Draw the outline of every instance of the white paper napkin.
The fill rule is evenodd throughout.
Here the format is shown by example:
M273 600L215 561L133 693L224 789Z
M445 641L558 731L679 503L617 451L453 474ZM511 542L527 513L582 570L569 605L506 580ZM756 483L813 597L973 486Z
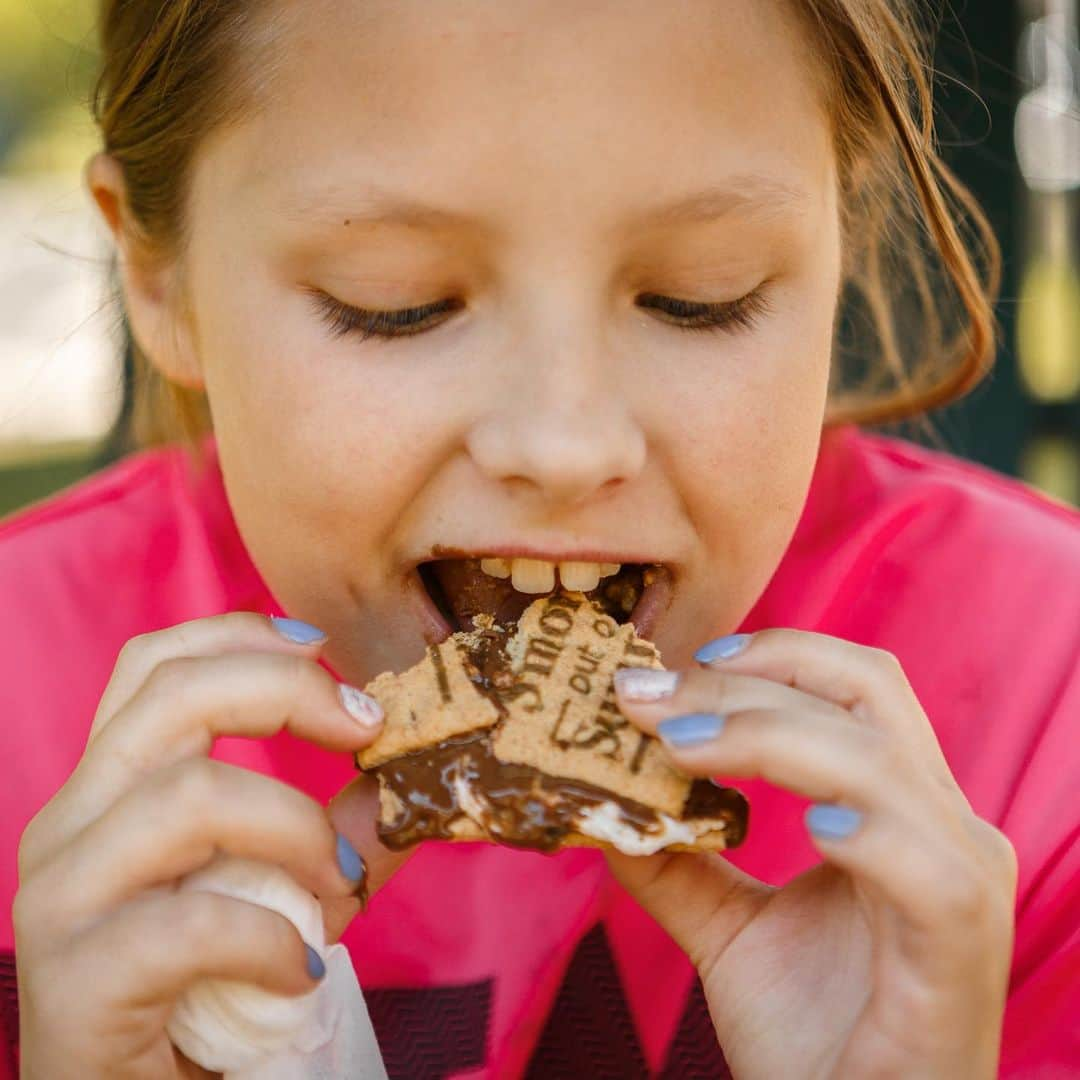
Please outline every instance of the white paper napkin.
M200 889L256 903L286 916L323 959L328 971L316 989L298 997L284 997L235 980L209 979L193 985L178 1002L166 1029L172 1041L189 1059L232 1080L320 1080L346 1076L360 1080L386 1080L386 1074L366 1006L347 950L341 944L326 948L321 909L316 898L301 888L284 870L260 862L222 856L181 883L181 889Z

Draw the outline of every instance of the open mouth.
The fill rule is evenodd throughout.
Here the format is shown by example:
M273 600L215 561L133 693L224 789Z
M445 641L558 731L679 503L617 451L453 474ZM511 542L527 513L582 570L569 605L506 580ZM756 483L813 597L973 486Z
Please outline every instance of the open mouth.
M583 594L618 623L633 622L639 634L644 634L670 601L672 573L660 563L624 563L550 562L532 558L464 557L437 559L419 564L417 571L431 605L446 627L446 635L459 630L472 631L476 615L490 616L498 625L513 626L532 601L560 590Z

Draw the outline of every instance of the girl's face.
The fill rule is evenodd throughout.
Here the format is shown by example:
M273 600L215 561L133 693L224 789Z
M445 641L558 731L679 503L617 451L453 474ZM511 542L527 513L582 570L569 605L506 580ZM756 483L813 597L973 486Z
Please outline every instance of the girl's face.
M190 246L183 257L190 378L206 383L230 502L253 559L285 611L329 632L328 659L342 676L359 683L386 667L405 667L441 629L417 572L417 564L451 554L667 565L674 585L645 627L670 664L684 663L702 640L735 627L767 583L796 525L815 460L825 401L840 257L833 151L800 26L779 0L593 0L307 0L280 7L262 111L253 119L216 135L199 150L189 208ZM375 312L422 308L395 338L365 337L339 305ZM710 305L721 325L703 331L700 305Z

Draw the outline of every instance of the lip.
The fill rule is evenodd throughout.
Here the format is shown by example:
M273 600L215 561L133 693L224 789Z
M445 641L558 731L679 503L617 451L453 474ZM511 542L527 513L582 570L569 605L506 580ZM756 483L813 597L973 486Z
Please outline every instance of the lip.
M608 549L578 549L555 554L551 550L521 545L495 545L481 549L460 549L434 545L430 556L413 565L406 578L406 598L417 613L424 639L428 645L437 644L447 639L454 631L436 606L417 571L420 564L444 559L513 558L532 558L555 563L572 561L591 562L630 563L656 567L655 579L645 587L628 619L639 636L649 638L657 621L672 604L676 577L675 569L672 564L648 555L622 553Z

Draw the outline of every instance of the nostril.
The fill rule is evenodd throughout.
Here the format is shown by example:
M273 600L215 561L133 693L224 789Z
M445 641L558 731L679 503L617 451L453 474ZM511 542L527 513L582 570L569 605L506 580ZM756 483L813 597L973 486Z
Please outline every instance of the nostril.
M622 477L615 477L603 483L597 491L597 496L607 496L613 494L626 484L626 479Z
M645 435L629 415L609 401L606 405L594 403L587 409L541 409L526 413L511 409L488 416L469 433L466 449L481 472L514 493L538 492L553 502L576 504L600 495L607 496L641 472L646 458Z

